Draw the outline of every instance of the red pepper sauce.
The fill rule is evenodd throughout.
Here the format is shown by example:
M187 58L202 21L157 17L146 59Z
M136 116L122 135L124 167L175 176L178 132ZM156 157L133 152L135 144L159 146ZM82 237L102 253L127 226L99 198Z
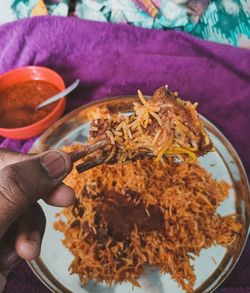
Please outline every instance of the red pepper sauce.
M0 91L0 128L17 128L26 126L37 122L42 119L50 113L55 107L58 102L53 103L37 111L35 111L37 105L52 96L58 93L59 89L51 83L45 81L37 80L33 80L22 83L20 83Z

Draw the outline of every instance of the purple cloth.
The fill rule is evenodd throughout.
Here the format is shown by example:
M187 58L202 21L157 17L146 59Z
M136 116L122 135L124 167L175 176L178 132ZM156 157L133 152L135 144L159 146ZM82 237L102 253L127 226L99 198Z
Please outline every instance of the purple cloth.
M170 89L179 91L181 97L200 102L199 111L220 128L233 144L241 157L249 177L250 173L250 145L249 141L250 115L250 51L217 44L196 39L181 32L148 30L125 25L117 25L85 21L73 18L47 17L39 17L0 26L0 72L2 73L13 68L26 65L40 65L49 67L59 72L68 84L77 78L81 78L81 86L68 101L67 112L89 101L120 94L135 94L138 88L142 89L144 94L152 94L154 90L163 85L168 84ZM218 291L222 293L231 292L250 292L250 243L248 243L243 256L231 275ZM26 264L22 264L10 274L5 292L48 292L28 268ZM0 146L23 151L27 151L34 140L24 141L16 141L5 139Z

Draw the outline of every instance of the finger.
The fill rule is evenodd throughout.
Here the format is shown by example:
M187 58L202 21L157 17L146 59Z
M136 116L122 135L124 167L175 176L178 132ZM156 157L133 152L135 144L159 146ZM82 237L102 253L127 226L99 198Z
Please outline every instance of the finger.
M63 186L59 185L49 196L44 199L48 204L56 206L63 207L69 206L73 204L75 200L75 194L73 190L69 187L64 184L63 185ZM25 154L12 151L11 151L7 149L1 149L0 147L0 168L2 168L7 165L15 163L31 158L31 154Z
M3 292L4 289L6 284L6 280L5 276L1 273L0 274L0 292Z
M0 271L4 273L5 275L15 266L19 263L21 259L15 250L16 249L9 249L2 252L1 251L0 267Z
M62 151L57 150L53 150L35 156L27 160L9 165L0 170L0 237L8 226L26 209L39 199L44 197L55 189L72 169L72 163L69 155Z
M2 238L0 242L0 271L3 272L7 272L18 262L19 258L15 250L15 243L17 232L17 225L18 224L14 223L9 228L7 232Z
M44 201L49 204L53 206L63 207L67 207L74 204L76 198L75 196L75 192L68 186L63 183L61 183L50 195L44 198Z
M6 149L2 148L0 148L0 169L1 169L10 164L13 164L27 159L30 158L31 155L30 154L26 154L20 153Z
M39 256L41 247L41 243L43 236L45 228L46 220L45 216L40 206L36 203L26 212L20 217L18 225L18 230L15 245L15 249L18 255L22 258L26 260L34 259Z

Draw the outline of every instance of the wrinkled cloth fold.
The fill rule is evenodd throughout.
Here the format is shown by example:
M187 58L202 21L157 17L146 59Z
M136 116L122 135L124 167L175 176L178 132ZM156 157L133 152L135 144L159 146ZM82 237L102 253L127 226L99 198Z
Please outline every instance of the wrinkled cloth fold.
M199 102L199 112L220 128L238 151L249 177L250 173L250 146L249 139L250 117L250 51L246 50L199 40L181 32L169 31L150 30L124 25L86 21L73 18L51 17L36 17L0 26L0 74L14 68L27 65L38 65L50 67L60 73L67 84L80 77L81 82L80 87L68 98L67 112L87 102L111 96L125 94L135 94L137 89L141 89L144 94L151 95L155 89L163 85L168 84L171 90L177 90L182 98ZM227 280L217 292L250 292L250 242L244 252L243 256ZM25 263L13 270L9 276L5 292L47 292L45 288L36 278ZM5 147L16 150L27 152L35 140L19 141L1 138L0 147Z

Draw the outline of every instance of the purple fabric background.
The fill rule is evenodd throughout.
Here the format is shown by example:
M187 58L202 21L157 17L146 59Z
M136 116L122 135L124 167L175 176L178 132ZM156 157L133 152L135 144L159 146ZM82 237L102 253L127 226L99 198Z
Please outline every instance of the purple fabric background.
M233 144L241 157L249 177L250 173L250 145L249 140L250 118L250 51L198 40L180 32L147 30L124 25L118 25L90 22L72 18L48 17L40 17L9 24L0 27L0 73L25 65L41 65L49 67L60 73L67 84L77 78L81 78L81 85L68 101L67 112L91 100L98 99L109 96L124 94L135 94L138 88L142 89L144 94L152 94L155 89L167 83L172 90L178 90L181 96L192 101L200 101L199 111L220 128ZM223 293L230 292L250 292L250 243L248 243L243 256L230 276L217 292ZM10 274L5 292L47 292L47 290L36 278L24 262ZM1 139L0 146L27 152L34 140L20 141Z

